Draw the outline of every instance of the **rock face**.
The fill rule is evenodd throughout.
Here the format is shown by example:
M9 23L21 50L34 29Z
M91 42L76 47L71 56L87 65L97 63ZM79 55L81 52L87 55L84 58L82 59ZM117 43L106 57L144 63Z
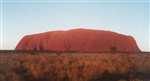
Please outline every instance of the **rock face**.
M72 29L74 30L62 31L56 31L48 32L37 34L30 35L24 36L17 46L16 45L16 50L26 50L43 51L51 51L62 52L66 51L77 52L140 52L140 50L137 45L133 37L120 34L108 31L97 30L83 29Z

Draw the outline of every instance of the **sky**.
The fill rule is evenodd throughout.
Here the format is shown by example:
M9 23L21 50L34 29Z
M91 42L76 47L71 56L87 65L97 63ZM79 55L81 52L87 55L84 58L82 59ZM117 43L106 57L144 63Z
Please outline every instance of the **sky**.
M22 37L26 35L31 34L42 32L52 31L57 30L66 30L78 28L95 29L101 30L105 30L117 32L122 34L129 35L134 37L139 47L142 51L150 51L150 35L149 8L149 4L148 0L123 0L125 1L119 0L1 0L0 5L0 49L11 50L15 49L15 47Z

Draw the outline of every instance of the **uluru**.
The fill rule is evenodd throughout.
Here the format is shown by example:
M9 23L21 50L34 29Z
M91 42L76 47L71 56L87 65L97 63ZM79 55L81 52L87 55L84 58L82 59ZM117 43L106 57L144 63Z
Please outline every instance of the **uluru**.
M24 36L18 44L15 49L16 50L33 51L48 51L63 52L67 52L65 51L72 52L113 52L111 51L120 52L140 52L140 50L137 45L135 39L131 36L121 34L114 32L101 30L85 29L70 29L72 30L60 31L52 31L41 33L29 35Z

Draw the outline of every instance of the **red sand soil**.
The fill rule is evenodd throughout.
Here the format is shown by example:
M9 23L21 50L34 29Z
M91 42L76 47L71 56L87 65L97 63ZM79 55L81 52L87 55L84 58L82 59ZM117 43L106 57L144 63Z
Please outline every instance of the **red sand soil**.
M27 50L42 51L49 51L62 52L66 51L77 52L108 52L112 51L121 52L140 52L140 50L137 45L136 42L133 37L120 34L114 32L99 30L81 29L72 29L74 30L62 31L54 31L42 33L30 35L24 36L21 41L20 41L16 47L16 50L22 50L29 51Z

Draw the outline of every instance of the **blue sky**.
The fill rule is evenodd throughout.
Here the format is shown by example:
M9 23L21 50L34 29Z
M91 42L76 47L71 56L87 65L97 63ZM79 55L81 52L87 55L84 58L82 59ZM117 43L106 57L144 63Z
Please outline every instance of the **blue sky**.
M1 1L1 31L0 35L1 41L1 49L14 49L16 45L19 41L24 35L36 33L41 32L57 30L64 30L76 28L86 28L104 30L108 30L124 34L133 36L136 40L137 43L141 50L146 51L150 51L150 34L149 29L150 31L149 24L149 7L148 0L123 0L125 1L119 0L75 0L43 0L5 0Z

